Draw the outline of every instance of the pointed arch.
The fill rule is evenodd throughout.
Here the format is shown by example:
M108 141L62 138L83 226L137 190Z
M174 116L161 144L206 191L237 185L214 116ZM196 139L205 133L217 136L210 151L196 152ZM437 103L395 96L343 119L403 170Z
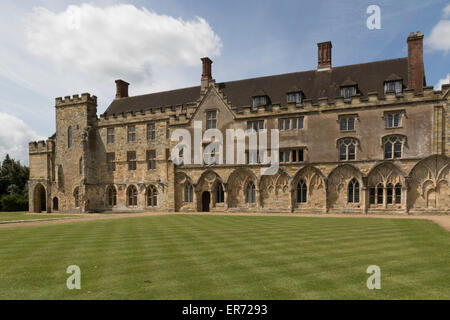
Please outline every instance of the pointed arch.
M326 179L321 170L316 167L309 165L307 165L298 170L291 181L291 205L294 210L299 209L317 209L324 210L326 207Z
M357 211L364 210L359 202L349 202L350 195L354 199L354 194L349 194L350 190L349 185L352 180L354 186L357 181L358 187L363 186L363 176L360 170L356 167L350 164L343 164L336 167L329 173L327 181L327 198L328 206L331 211L335 210L346 209ZM351 188L352 192L355 192L355 189Z
M450 212L449 206L450 190L450 158L443 155L433 155L418 162L411 170L409 175L408 196L408 207L412 210L428 210L432 211L437 210L446 212Z
M279 168L277 172L273 175L263 175L260 180L259 191L260 189L260 199L262 207L266 209L280 211L289 211L290 191L291 178L287 172L283 169Z
M46 200L47 198L46 189L42 183L38 183L34 188L33 194L33 198L34 212L39 213L45 211L47 211L47 205Z
M133 185L129 185L126 191L126 202L128 207L137 207L138 203L138 190L136 186L132 184Z
M254 173L250 170L246 168L238 168L232 172L228 178L227 183L228 205L229 208L240 208L244 209L248 207L246 206L253 203L246 203L246 187L249 182L252 182L255 187L256 204L260 202L256 195L259 191L259 183L258 179Z

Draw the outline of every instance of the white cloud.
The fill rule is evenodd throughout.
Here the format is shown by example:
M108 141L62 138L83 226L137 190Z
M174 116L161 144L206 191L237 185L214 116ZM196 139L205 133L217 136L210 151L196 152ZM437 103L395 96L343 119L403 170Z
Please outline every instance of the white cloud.
M0 123L2 124L0 127L0 159L3 160L6 154L8 154L13 158L17 160L21 160L21 163L28 164L28 145L29 141L42 140L46 138L40 136L29 127L20 119L12 115L6 113L0 112Z
M434 87L435 90L441 90L441 86L445 84L450 84L450 73L444 78L439 80L438 82Z
M441 50L447 53L450 51L450 18L450 5L447 5L443 10L443 17L433 28L430 35L425 38L425 43L430 49L435 50Z
M200 58L204 56L219 56L222 45L220 38L203 18L198 17L189 21L165 15L160 15L144 8L139 9L132 5L121 4L101 8L88 4L82 4L79 6L69 5L66 10L61 12L54 12L42 7L34 8L32 13L24 21L26 27L27 47L30 52L38 56L47 58L51 61L61 70L75 70L87 73L92 77L102 80L108 80L120 78L136 83L150 83L149 79L157 80L158 75L154 74L154 69L163 66L200 66Z

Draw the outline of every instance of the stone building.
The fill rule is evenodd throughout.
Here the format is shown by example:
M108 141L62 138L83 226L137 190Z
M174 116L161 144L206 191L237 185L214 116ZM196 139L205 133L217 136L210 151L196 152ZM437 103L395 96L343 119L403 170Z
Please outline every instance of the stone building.
M423 36L418 32L407 37L408 56L404 58L334 67L331 62L331 42L318 43L318 67L314 70L219 83L213 79L211 70L212 60L202 57L203 69L200 86L130 97L128 93L128 82L116 80L116 96L104 114L97 117L97 98L87 93L56 99L56 133L45 141L31 142L29 146L30 166L29 197L30 212L165 211L232 211L277 212L426 213L450 213L450 84L437 91L426 85L422 50ZM174 164L170 155L174 144L169 137L175 129L186 129L193 133L194 121L201 121L203 131L214 127L226 136L226 129L279 129L279 169L274 175L261 175L262 164L247 150L236 149L236 153L245 152L246 164Z

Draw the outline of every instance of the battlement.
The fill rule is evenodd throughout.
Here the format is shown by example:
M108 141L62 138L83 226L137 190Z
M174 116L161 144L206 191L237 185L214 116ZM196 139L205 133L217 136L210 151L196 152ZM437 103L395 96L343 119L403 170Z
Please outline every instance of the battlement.
M57 97L55 100L55 106L57 107L68 106L76 104L84 103L97 104L97 97L94 95L91 96L89 93L82 93L81 96L77 94L75 94L71 97L72 96L65 96L64 99L61 97Z
M53 140L49 139L47 140L42 140L29 142L29 154L42 153L49 153L54 152L55 145Z

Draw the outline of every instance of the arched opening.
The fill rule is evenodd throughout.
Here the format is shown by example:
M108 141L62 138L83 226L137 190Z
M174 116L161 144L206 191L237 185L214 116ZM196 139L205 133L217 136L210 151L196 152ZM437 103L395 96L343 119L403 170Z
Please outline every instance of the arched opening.
M297 185L296 190L297 195L296 200L297 198L297 203L306 203L307 201L307 186L305 181L304 180L300 180Z
M46 191L43 185L42 184L38 184L35 188L34 195L34 211L38 213L45 211L47 211L46 206Z
M147 189L147 207L157 207L157 197L158 193L156 187L155 187L152 185L150 185Z
M223 187L221 183L217 183L216 190L216 197L215 202L218 203L223 203L224 201L224 192Z
M209 212L210 210L210 192L206 191L202 193L202 211L205 212Z
M348 202L351 203L359 203L360 200L359 183L354 177L349 183L348 186Z
M400 205L401 201L402 185L399 183L398 182L395 186L395 203Z
M256 191L254 183L251 181L247 183L246 190L245 198L246 202L247 203L251 204L256 202Z
M193 201L193 186L189 183L190 182L186 183L184 190L184 202L187 203L192 203Z
M127 206L129 207L133 207L137 206L137 193L138 195L137 188L133 185L131 185L127 190Z
M59 202L57 197L54 197L53 200L53 211L58 211L59 209L59 205L58 201Z
M115 187L113 186L109 186L107 192L107 202L108 206L112 207L117 205L117 191Z

